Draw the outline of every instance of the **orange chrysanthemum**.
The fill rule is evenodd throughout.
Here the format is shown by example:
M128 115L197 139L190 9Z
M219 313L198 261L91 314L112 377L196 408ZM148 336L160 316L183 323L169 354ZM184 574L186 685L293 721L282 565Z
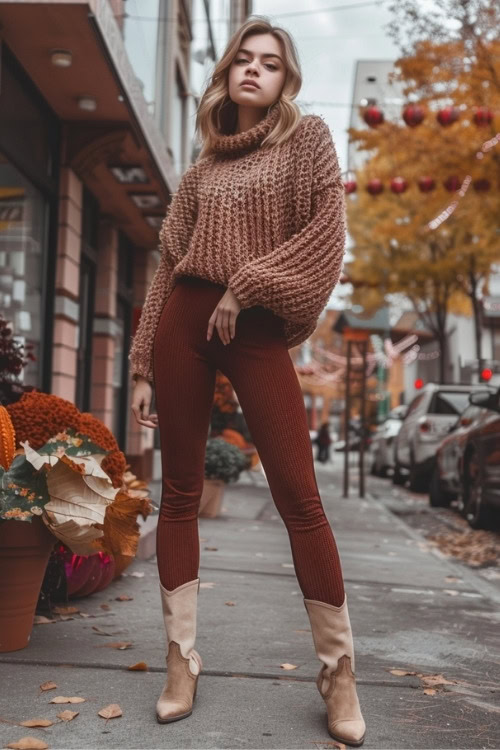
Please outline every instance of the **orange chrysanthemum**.
M80 430L80 412L71 402L57 396L34 390L26 393L16 402L6 406L13 424L16 436L16 447L19 447L21 442L28 440L31 447L36 450L43 446L49 438L64 429L72 428Z

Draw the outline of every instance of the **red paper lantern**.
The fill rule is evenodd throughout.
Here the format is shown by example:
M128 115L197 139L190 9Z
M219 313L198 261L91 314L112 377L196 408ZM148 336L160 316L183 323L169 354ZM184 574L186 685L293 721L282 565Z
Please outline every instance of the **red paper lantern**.
M448 126L452 124L457 121L459 117L459 112L457 108L451 107L447 107L437 112L437 119L440 125L444 126Z
M366 190L372 195L377 195L383 192L384 188L382 181L378 178L373 178L367 183Z
M452 175L447 178L443 183L444 187L450 192L454 192L460 189L462 184L462 180L456 175Z
M435 180L429 176L423 176L418 179L418 186L420 191L424 193L430 192L435 189L436 184Z
M493 112L487 107L478 107L475 112L473 116L474 121L476 125L480 126L484 126L488 125L492 122L493 118Z
M366 123L371 127L375 127L380 124L384 121L384 114L379 108L374 105L367 107L364 113L363 117Z
M344 182L345 191L348 195L349 194L356 192L357 188L357 182L354 180L349 180Z
M406 191L408 184L406 180L402 177L399 176L392 178L390 185L392 192L396 194L400 194Z
M411 127L414 127L418 125L424 120L425 116L425 111L422 106L410 104L403 111L403 118L406 124Z
M479 178L473 181L473 185L474 189L478 192L485 192L490 190L491 186L490 181L486 178Z

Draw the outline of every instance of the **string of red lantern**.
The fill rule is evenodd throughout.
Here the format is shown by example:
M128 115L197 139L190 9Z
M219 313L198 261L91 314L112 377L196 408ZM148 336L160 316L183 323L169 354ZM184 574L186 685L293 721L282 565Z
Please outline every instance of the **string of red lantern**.
M418 104L409 104L402 110L402 117L405 123L410 127L415 127L421 124L425 119L427 115L426 109L422 106ZM375 105L370 105L363 110L363 119L369 127L376 128L386 120L383 111ZM452 105L439 110L436 114L436 120L443 127L448 127L459 120L460 116L460 110ZM480 127L487 126L494 120L494 112L488 106L479 106L474 109L472 117L476 125Z

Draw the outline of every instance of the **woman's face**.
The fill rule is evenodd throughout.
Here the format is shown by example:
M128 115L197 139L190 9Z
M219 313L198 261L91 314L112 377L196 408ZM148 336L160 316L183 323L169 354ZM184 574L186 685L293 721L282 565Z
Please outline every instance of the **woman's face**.
M280 43L271 33L249 35L243 40L237 53L229 69L229 95L232 101L239 105L260 108L267 108L279 98L286 76L286 70ZM243 81L248 79L254 81L258 86L242 85Z

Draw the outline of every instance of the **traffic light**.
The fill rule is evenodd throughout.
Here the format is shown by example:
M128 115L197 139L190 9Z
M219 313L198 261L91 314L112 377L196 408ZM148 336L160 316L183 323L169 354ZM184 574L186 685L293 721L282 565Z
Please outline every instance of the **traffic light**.
M493 374L493 371L489 368L483 368L480 373L480 382L489 382Z
M414 381L414 385L415 389L420 389L423 387L424 383L423 379L419 378L418 378Z

